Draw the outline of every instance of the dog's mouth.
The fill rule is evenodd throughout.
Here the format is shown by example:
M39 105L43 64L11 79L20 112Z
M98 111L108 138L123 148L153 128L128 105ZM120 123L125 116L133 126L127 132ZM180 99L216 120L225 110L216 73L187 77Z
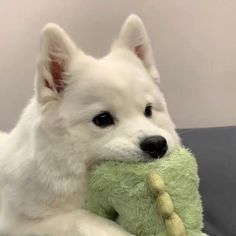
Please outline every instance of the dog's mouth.
M110 159L106 157L107 158L96 158L92 160L87 162L87 168L90 172L98 166L104 163L109 162L126 163L149 163L160 160L160 159L164 158L167 150L165 150L165 152L161 154L163 155L152 156L146 153L142 152L141 151L139 155L134 155L134 158L126 159L124 157L123 161L122 159L116 159L110 158Z
M109 160L101 159L93 159L95 160L88 161L86 164L86 166L88 171L92 171L94 169L98 166L102 164L107 161Z
M139 161L145 163L150 163L156 161L157 161L164 158L166 156L158 156L154 158L150 158L148 155L144 155L146 156L141 160Z

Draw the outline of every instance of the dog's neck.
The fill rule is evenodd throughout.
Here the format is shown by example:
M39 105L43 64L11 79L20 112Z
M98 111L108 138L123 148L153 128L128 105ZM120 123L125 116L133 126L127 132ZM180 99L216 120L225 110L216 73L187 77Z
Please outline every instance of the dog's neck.
M30 103L25 110L16 127L9 136L9 146L1 158L8 160L4 162L2 182L8 181L8 188L13 191L16 198L9 200L17 210L31 217L39 217L44 214L52 214L57 211L74 209L81 206L84 202L84 198L86 189L86 168L85 163L79 161L79 154L75 153L73 145L70 141L68 134L62 133L48 135L46 130L38 126L41 119L35 99L32 99ZM30 215L33 211L35 215ZM6 191L6 198L8 197Z

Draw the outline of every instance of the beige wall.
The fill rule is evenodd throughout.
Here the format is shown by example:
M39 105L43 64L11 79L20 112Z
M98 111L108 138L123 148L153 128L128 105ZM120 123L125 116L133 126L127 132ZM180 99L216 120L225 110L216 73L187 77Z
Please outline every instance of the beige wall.
M0 6L0 112L0 129L5 130L12 128L28 99L32 94L35 60L37 52L40 30L45 23L53 21L63 26L85 51L96 56L101 56L106 53L112 40L117 33L121 24L129 13L137 13L143 18L149 32L154 49L156 59L161 75L162 87L169 105L170 112L178 127L196 127L232 125L236 124L236 16L236 0L148 0L144 1L110 0L42 0L38 1L26 0L17 1L9 0L2 0Z

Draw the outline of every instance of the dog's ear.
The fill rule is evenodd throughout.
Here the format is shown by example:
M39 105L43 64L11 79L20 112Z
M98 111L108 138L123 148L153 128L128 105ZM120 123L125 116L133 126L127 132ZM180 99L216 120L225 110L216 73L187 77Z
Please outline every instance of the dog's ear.
M55 24L49 23L43 28L41 36L39 57L37 66L36 81L36 91L37 97L40 102L46 102L52 99L57 99L62 96L65 88L67 84L68 75L68 68L71 61L77 50L75 45L70 38L62 28Z
M124 47L130 50L140 59L152 78L157 82L159 82L160 78L159 73L155 65L155 63L152 50L150 43L150 41L143 22L142 21L138 16L134 15L130 15L125 22L122 27L118 38L116 42L114 43L113 48L114 49L118 47Z

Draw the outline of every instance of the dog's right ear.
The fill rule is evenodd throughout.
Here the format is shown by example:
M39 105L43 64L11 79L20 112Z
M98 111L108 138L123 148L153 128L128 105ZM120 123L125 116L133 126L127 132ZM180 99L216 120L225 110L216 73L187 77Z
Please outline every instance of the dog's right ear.
M56 24L50 23L43 28L40 43L40 49L38 63L37 65L36 82L35 88L38 101L43 103L53 100L59 99L63 94L65 88L67 84L68 75L68 69L69 65L77 50L76 46L64 30Z

